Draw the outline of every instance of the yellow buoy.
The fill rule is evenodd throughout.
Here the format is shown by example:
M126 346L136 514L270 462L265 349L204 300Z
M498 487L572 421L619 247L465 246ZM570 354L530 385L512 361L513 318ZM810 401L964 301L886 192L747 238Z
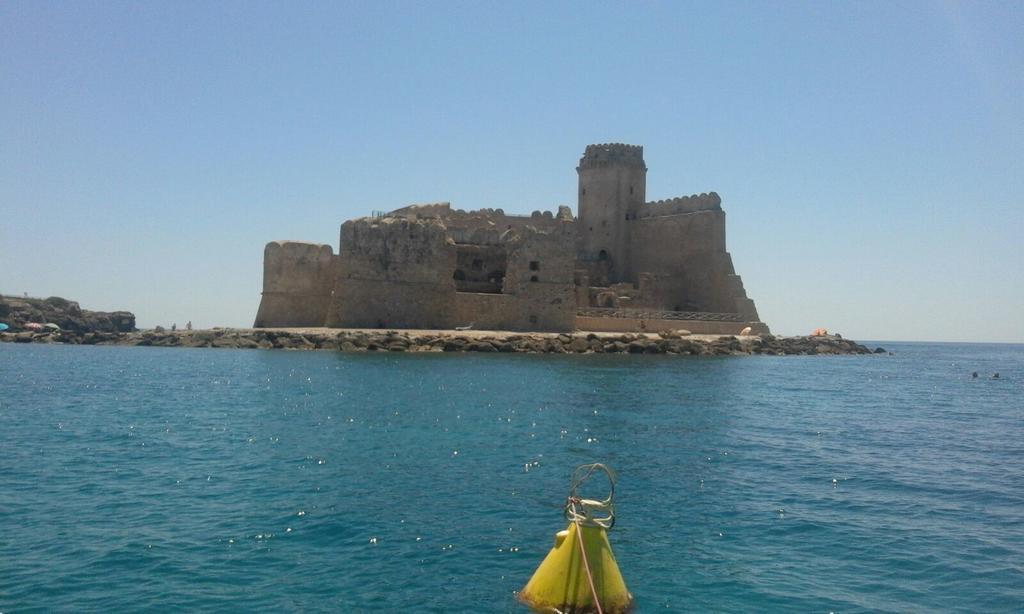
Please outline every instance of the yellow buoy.
M588 613L609 614L627 612L631 608L633 600L625 585L607 537L607 532L614 524L614 475L605 465L597 463L578 467L573 476L573 483L565 508L565 515L569 522L568 528L556 534L554 545L519 595L519 599L537 611L582 614ZM609 479L611 490L607 499L600 501L578 498L578 488L596 471L603 471Z

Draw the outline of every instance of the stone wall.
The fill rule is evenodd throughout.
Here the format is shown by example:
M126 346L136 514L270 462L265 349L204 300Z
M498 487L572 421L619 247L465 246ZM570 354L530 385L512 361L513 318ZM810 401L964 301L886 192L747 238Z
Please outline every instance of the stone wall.
M576 307L573 275L575 255L575 226L570 222L562 222L551 232L541 232L529 226L507 237L505 245L507 259L502 294L458 293L455 299L456 326L472 325L478 329L525 331L568 331L573 329Z
M484 238L488 235L502 236L506 232L511 231L518 232L529 228L549 232L557 228L562 221L558 219L556 215L549 211L535 211L531 216L517 216L507 215L499 210L483 210L479 212L467 212L457 211L445 218L444 222L452 239L459 243L482 243L494 241Z
M459 244L451 240L445 219L409 217L365 218L344 223L333 300L326 322L328 326L382 328L453 328L459 326L504 330L572 330L575 314L573 273L575 254L575 226L572 221L557 220L546 233L527 225L516 231L498 232L490 227L478 228L473 236L480 244Z
M275 241L267 244L264 253L264 272L262 297L254 325L258 327L293 326L322 326L325 321L334 281L335 258L329 245L287 241Z
M422 220L437 219L443 221L450 237L457 243L496 244L498 240L485 238L481 233L491 233L498 238L507 230L519 231L529 227L544 231L551 231L557 228L561 222L573 221L571 210L565 206L560 206L557 212L538 210L529 215L508 215L501 209L484 208L477 210L467 211L460 209L452 209L449 203L437 203L433 204L411 205L390 212L387 217L399 217Z
M718 194L713 192L687 196L648 202L638 210L638 218L656 217L711 210L720 210L721 200Z
M727 278L733 274L731 258L725 250L725 213L720 209L639 219L632 223L633 245L632 262L635 274L648 273L663 281L657 291L663 309L717 312L732 312L736 310L734 297L735 289Z
M339 262L333 299L327 319L327 326L338 327L447 328L452 327L455 289L452 275L456 268L456 247L447 237L444 226L439 220L420 220L404 218L363 218L346 222L341 226Z
M571 222L561 222L554 231L545 233L530 229L523 230L509 248L508 268L505 281L505 292L517 296L516 317L510 330L533 330L562 331L573 330L576 309L574 275L575 265L576 225Z
M488 294L460 292L454 296L455 312L453 325L448 328L463 327L471 327L478 330L515 330L514 325L516 318L515 313L518 302L514 296L502 294Z

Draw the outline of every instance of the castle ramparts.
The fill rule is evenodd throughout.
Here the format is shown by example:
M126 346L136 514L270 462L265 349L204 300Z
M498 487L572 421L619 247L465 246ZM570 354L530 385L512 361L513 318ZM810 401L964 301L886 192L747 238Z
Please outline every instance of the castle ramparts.
M453 328L470 326L477 329L534 331L605 330L611 331L688 329L708 333L767 332L735 271L725 245L725 216L719 195L713 192L650 202L645 199L647 170L641 146L612 143L587 146L579 164L579 200L576 218L567 206L525 215L508 215L501 209L460 210L445 202L413 205L342 223L337 255L330 246L287 241L268 243L264 256L264 289L255 327L324 326L347 328Z

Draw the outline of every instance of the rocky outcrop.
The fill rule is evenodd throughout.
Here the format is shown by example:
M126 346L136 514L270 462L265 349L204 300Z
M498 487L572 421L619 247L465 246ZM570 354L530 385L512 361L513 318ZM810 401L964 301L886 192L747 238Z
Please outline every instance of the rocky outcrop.
M0 322L7 324L12 332L25 331L28 323L54 324L64 331L72 333L127 333L135 330L135 315L126 311L104 312L85 310L81 309L78 303L59 297L50 297L45 299L12 297L0 295Z
M0 333L0 341L171 347L201 347L251 349L326 350L349 352L383 351L392 352L440 352L614 354L667 354L688 356L769 355L832 355L873 353L869 348L837 336L787 337L764 336L760 337L692 337L676 334L652 335L628 333L623 334L569 333L503 333L487 334L444 331L426 332L349 330L214 329L210 330L178 331L150 330L127 333L92 332L81 334L70 331L47 333Z

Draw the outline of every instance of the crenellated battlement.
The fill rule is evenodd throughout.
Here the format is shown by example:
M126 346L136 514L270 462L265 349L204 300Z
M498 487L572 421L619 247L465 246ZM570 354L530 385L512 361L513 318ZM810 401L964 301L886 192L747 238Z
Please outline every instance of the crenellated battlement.
M640 210L637 216L638 219L704 211L721 210L721 199L717 193L711 192L662 200L647 202Z
M593 144L586 147L577 170L588 168L598 168L614 164L620 164L646 169L643 157L643 147L639 146L620 143L606 143L604 144Z
M643 146L615 142L613 143L590 144L585 147L585 155L597 151L607 151L616 150L636 153L642 156Z
M560 206L556 212L535 210L530 214L510 214L499 208L484 208L473 210L453 209L448 201L439 203L413 204L388 212L375 212L371 219L396 218L418 220L443 219L447 222L484 224L491 223L500 225L509 223L518 224L527 221L537 225L553 226L555 222L570 222L574 219L568 206Z

